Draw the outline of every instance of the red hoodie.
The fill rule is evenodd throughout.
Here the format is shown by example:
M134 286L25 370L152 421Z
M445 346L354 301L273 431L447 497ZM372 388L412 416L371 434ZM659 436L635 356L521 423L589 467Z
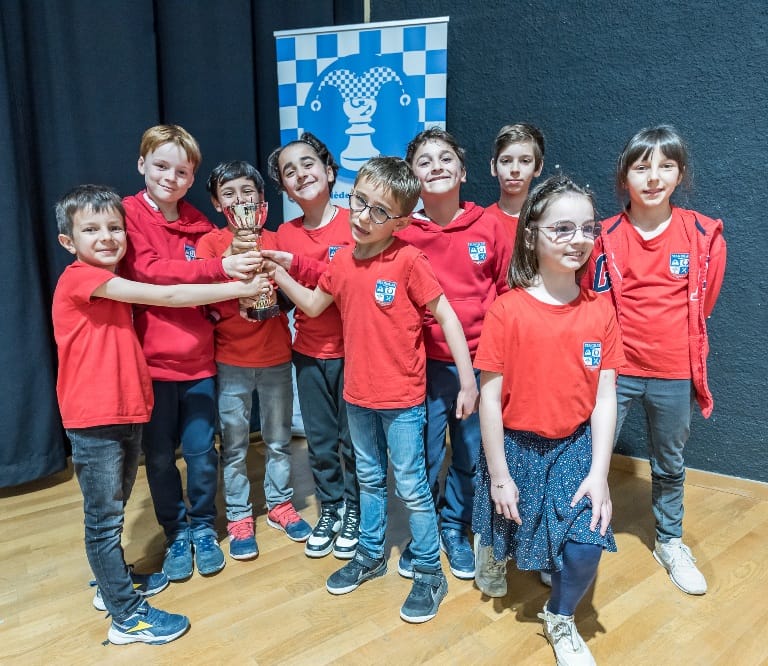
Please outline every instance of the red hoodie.
M195 247L201 237L216 228L199 210L183 200L178 203L179 220L169 222L142 191L124 199L128 245L126 254L120 265L120 273L128 279L155 284L204 283L222 281L229 278L223 270L221 257L196 261ZM213 324L207 319L204 307L170 308L154 306L134 306L134 324L153 380L180 381L200 379L215 375L213 335Z
M506 275L511 256L508 235L496 217L485 213L483 208L471 202L462 202L463 213L443 227L426 218L423 211L412 214L409 226L398 232L396 236L420 249L427 257L449 301L461 322L472 358L476 351L485 314L497 295L507 291ZM426 313L424 324L426 354L429 359L453 363L453 359L441 328L430 312Z

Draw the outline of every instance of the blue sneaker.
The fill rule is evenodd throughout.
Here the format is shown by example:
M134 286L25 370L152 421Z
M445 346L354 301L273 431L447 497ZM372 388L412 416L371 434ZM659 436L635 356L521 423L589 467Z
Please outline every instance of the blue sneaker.
M475 559L473 550L465 531L460 529L445 528L440 531L440 542L441 550L446 553L448 560L450 569L452 574L459 579L470 580L475 577Z
M327 579L326 586L327 591L335 595L342 595L353 591L364 582L386 574L387 568L386 558L382 558L378 560L368 557L358 550L353 559Z
M129 570L134 589L143 597L150 597L156 595L169 585L169 579L163 571L147 574L134 573L133 565L129 565ZM96 588L92 604L98 611L106 611L107 609L96 581L94 580L89 583Z
M412 588L401 609L400 616L404 621L411 623L423 623L435 617L441 602L447 593L448 586L447 581L442 571L430 572L415 570Z
M285 531L286 535L293 541L302 542L306 541L312 532L312 528L300 515L296 510L290 500L272 507L267 514L267 523L274 528Z
M229 521L227 528L230 541L229 548L230 556L236 560L247 560L252 559L258 556L258 546L255 538L254 521L252 515L236 521Z
M145 600L140 605L132 615L120 622L113 619L108 634L108 641L114 644L127 644L137 642L152 644L163 644L174 640L186 632L190 625L189 619L183 615L169 613L151 607Z
M413 570L413 555L410 549L410 541L403 550L398 561L398 571L399 575L405 578L412 579L414 575Z
M193 563L192 548L188 530L184 530L175 536L172 540L168 542L162 569L170 581L179 581L187 579L192 575L193 569Z
M225 556L216 538L216 533L210 528L201 528L192 532L192 540L194 548L195 561L198 571L202 575L211 575L216 573L223 569L225 565Z

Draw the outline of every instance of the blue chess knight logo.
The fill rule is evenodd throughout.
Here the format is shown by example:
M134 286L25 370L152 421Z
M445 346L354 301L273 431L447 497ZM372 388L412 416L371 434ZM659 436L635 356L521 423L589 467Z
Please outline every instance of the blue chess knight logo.
M419 124L418 91L414 81L403 73L401 54L380 55L372 52L364 52L340 58L319 74L309 91L304 104L298 111L299 126L323 139L341 166L339 176L353 179L358 169L371 157L378 155L403 155L408 141L423 128ZM344 132L328 132L331 127L346 127Z

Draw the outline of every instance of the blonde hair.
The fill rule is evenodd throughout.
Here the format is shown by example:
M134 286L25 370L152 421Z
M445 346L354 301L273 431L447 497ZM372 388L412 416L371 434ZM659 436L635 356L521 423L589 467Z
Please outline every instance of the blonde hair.
M202 156L199 145L195 138L180 125L156 125L146 130L142 136L140 147L140 156L145 158L147 154L156 150L161 146L172 142L184 151L188 159L193 165L193 170L196 172L202 161Z
M399 208L400 216L407 216L412 212L418 200L421 189L420 182L413 172L407 161L397 157L378 156L370 159L359 168L353 187L364 179L376 187L380 187L395 200Z

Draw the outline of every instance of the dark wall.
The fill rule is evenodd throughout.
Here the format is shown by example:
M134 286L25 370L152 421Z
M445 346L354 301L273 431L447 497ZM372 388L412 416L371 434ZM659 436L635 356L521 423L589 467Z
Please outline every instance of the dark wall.
M547 142L544 176L559 168L595 189L601 213L607 216L621 209L613 187L614 163L626 140L641 127L663 123L675 124L691 146L694 187L677 198L677 203L724 220L729 253L725 285L709 326L711 349L709 368L716 409L711 419L695 418L686 458L690 466L768 482L768 423L766 331L768 326L765 258L768 254L766 227L761 213L766 193L765 172L768 96L768 9L764 2L750 0L728 9L716 0L695 2L596 0L586 3L527 0L467 3L463 0L372 0L371 21L449 16L448 130L454 132L469 154L466 198L485 205L497 199L498 189L488 170L492 138L504 123L526 120L543 129ZM645 456L645 425L635 408L621 435L620 451Z

